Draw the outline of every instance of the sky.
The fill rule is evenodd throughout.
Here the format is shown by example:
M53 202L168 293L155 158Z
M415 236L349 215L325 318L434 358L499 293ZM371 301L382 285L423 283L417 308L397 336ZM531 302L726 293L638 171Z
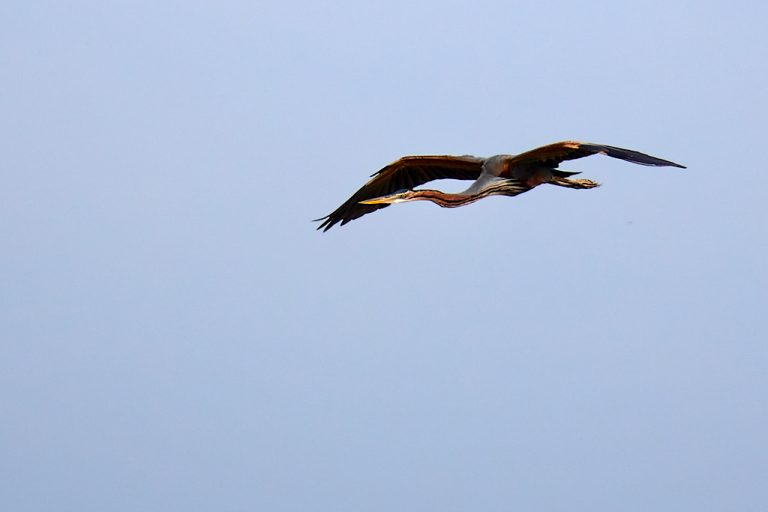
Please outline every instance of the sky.
M768 241L764 150L768 108L768 6L758 1L497 2L83 1L8 1L0 5L0 449L0 509L10 511L508 511L762 511L768 501ZM424 203L396 205L322 234L311 221L334 210L378 169L406 154L513 154L565 138L626 147L684 164L688 169L643 167L597 155L564 165L604 184L595 190L574 190L544 186L515 198L495 197L455 210ZM456 191L464 184L448 182L435 187Z

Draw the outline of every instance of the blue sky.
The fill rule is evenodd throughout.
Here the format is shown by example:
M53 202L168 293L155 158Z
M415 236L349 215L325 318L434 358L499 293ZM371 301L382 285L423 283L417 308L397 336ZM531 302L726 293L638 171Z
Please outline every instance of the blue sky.
M764 510L768 475L768 280L764 140L768 118L766 8L763 2L121 2L10 2L0 5L0 136L0 234L4 249L0 254L0 509L12 511L75 510L256 510L273 511L510 510ZM322 234L310 223L345 201L374 171L403 154L512 154L564 138L632 148L687 165L688 169L648 168L602 157L573 161L567 166L605 185L585 191L543 187L516 198L492 198L455 210L424 203L398 205Z

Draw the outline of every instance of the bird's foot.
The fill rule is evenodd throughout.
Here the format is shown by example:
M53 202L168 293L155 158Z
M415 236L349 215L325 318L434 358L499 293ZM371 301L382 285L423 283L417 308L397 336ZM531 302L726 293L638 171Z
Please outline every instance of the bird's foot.
M599 187L600 183L587 179L573 179L572 182L577 185L574 188L590 189L591 188Z
M568 188L581 189L587 189L594 188L600 186L600 184L594 181L586 179L577 179L559 178L555 178L548 183L554 185Z

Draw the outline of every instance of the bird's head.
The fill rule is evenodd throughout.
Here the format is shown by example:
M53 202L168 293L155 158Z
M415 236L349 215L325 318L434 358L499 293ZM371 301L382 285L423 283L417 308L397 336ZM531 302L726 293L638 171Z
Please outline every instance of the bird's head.
M393 204L408 201L412 191L408 190L402 190L388 195L375 198L369 199L363 201L359 201L359 204Z

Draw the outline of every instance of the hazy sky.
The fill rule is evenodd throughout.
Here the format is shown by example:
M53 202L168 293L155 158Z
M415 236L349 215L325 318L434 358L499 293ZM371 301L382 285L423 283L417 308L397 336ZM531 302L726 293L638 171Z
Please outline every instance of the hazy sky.
M4 511L612 511L764 511L768 502L768 174L765 159L768 112L768 9L766 2L571 2L379 2L11 1L0 4L0 509ZM457 210L421 203L394 206L323 234L309 221L335 209L382 166L404 154L514 154L565 138L632 148L687 165L688 170L642 167L600 156L568 163L605 186L585 191L543 187L516 198L491 198Z

